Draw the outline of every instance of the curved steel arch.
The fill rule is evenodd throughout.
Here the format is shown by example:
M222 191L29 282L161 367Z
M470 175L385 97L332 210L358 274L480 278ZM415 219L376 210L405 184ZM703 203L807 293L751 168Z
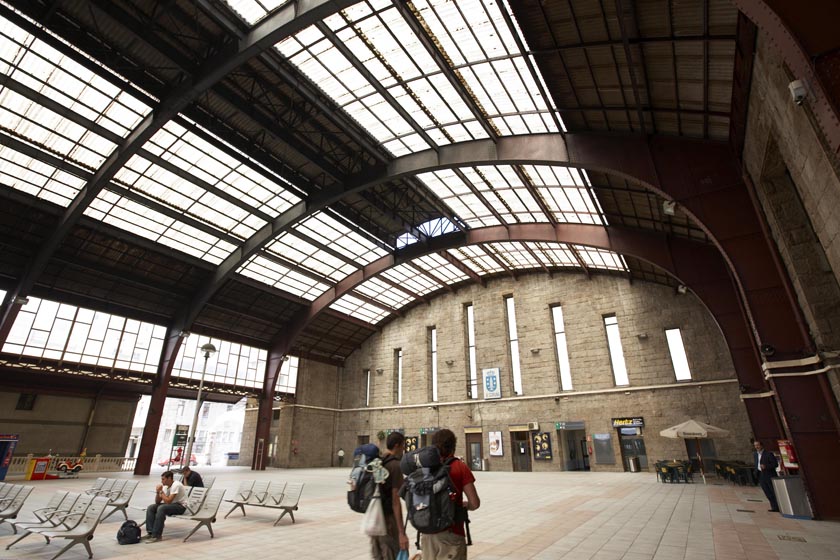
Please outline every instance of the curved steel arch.
M780 353L797 357L812 350L812 345L803 321L785 288L758 215L728 146L723 143L657 136L615 135L596 133L517 136L458 143L398 158L376 170L356 177L347 183L323 191L297 204L257 232L220 264L210 281L176 316L174 323L177 330L189 329L203 307L230 276L252 256L280 234L290 230L297 223L347 196L385 182L426 172L469 165L528 164L561 165L603 171L638 183L667 199L677 201L688 216L710 236L728 264L745 305L745 311L756 335L756 347L771 339ZM766 306L770 298L787 300L787 306ZM791 324L799 328L791 337Z
M22 298L28 295L60 243L109 181L142 146L180 111L197 99L201 94L242 64L284 38L353 4L354 0L294 0L282 6L255 25L240 41L227 44L217 53L206 60L197 74L175 89L154 108L108 157L85 184L67 208L47 240L39 249L14 289L7 294L0 316L0 340L4 340L22 304Z

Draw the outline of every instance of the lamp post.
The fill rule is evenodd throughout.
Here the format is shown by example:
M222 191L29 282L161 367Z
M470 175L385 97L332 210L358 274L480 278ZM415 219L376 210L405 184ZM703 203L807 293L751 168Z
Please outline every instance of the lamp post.
M200 383L197 394L197 400L193 419L187 444L187 449L185 455L186 465L191 467L191 459L193 446L201 403L201 398L205 374L208 360L211 354L216 353L216 347L210 343L206 343L199 349L204 355L204 361Z

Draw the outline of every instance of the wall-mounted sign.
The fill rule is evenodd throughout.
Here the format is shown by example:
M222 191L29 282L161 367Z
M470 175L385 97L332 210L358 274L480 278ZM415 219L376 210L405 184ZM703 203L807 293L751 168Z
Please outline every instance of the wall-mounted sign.
M405 451L406 453L414 451L418 448L419 442L419 436L409 436L405 438Z
M643 417L628 417L624 418L612 418L612 424L614 428L633 427L644 427L644 421Z
M555 423L555 430L585 430L585 421L559 421Z
M181 446L186 445L188 436L189 429L189 425L176 425L172 446Z
M420 428L420 434L422 435L431 434L439 430L441 428L437 427L429 427L425 428Z
M534 460L552 460L552 454L550 432L544 432L542 433L537 433L532 435L533 451Z
M500 368L487 368L482 370L484 382L484 399L497 399L501 398L500 375Z
M489 446L490 456L504 456L502 441L502 431L492 431L488 433Z

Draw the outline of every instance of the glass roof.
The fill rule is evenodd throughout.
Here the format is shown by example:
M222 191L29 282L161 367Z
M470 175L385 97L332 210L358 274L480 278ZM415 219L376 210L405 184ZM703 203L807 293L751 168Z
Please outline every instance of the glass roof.
M27 303L22 307L3 346L3 352L20 355L51 359L67 363L85 364L152 374L156 373L166 333L165 327L30 296Z
M91 170L96 169L117 146L113 139L122 139L149 113L150 108L134 97L9 21L3 19L0 28L0 70L5 80L0 86L0 120L5 132L40 149ZM8 185L66 207L85 182L3 146L0 150L0 177ZM103 128L103 134L98 134L77 122L89 121ZM48 102L60 106L54 109L46 108Z
M472 99L479 114L498 135L556 132L557 127L546 100L540 94L532 74L538 72L535 65L529 68L501 11L509 9L494 2L470 0L455 4L447 0L418 0L406 7L413 15L449 66L441 68L394 4L385 0L369 0L355 5L325 20L322 27L312 26L279 43L276 48L293 63L394 155L398 156L450 143L486 138L487 132L461 94ZM461 93L446 75L451 74Z
M225 0L228 5L242 17L249 25L253 25L262 19L269 13L273 11L277 8L291 1L292 0Z
M172 370L172 376L187 379L200 380L203 374L206 383L217 383L255 388L262 388L266 368L267 350L261 349L240 344L193 334L184 340L180 348ZM211 342L218 350L207 359L205 369L205 360L200 347Z

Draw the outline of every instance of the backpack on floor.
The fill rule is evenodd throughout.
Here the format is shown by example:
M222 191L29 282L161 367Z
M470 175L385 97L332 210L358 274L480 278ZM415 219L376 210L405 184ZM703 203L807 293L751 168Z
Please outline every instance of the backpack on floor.
M117 534L117 540L120 545L140 543L141 538L141 529L134 520L126 520L120 527Z
M449 495L457 491L449 475L451 463L459 459L451 456L442 462L438 448L430 446L404 455L401 464L401 469L406 478L400 492L401 497L405 500L408 519L419 533L435 533L446 529L456 522L465 520L466 512L461 504L456 504Z
M374 444L365 444L355 449L353 456L353 462L348 482L349 488L347 494L348 504L352 510L361 513L365 513L376 488L372 470L374 461L379 461L379 448Z

